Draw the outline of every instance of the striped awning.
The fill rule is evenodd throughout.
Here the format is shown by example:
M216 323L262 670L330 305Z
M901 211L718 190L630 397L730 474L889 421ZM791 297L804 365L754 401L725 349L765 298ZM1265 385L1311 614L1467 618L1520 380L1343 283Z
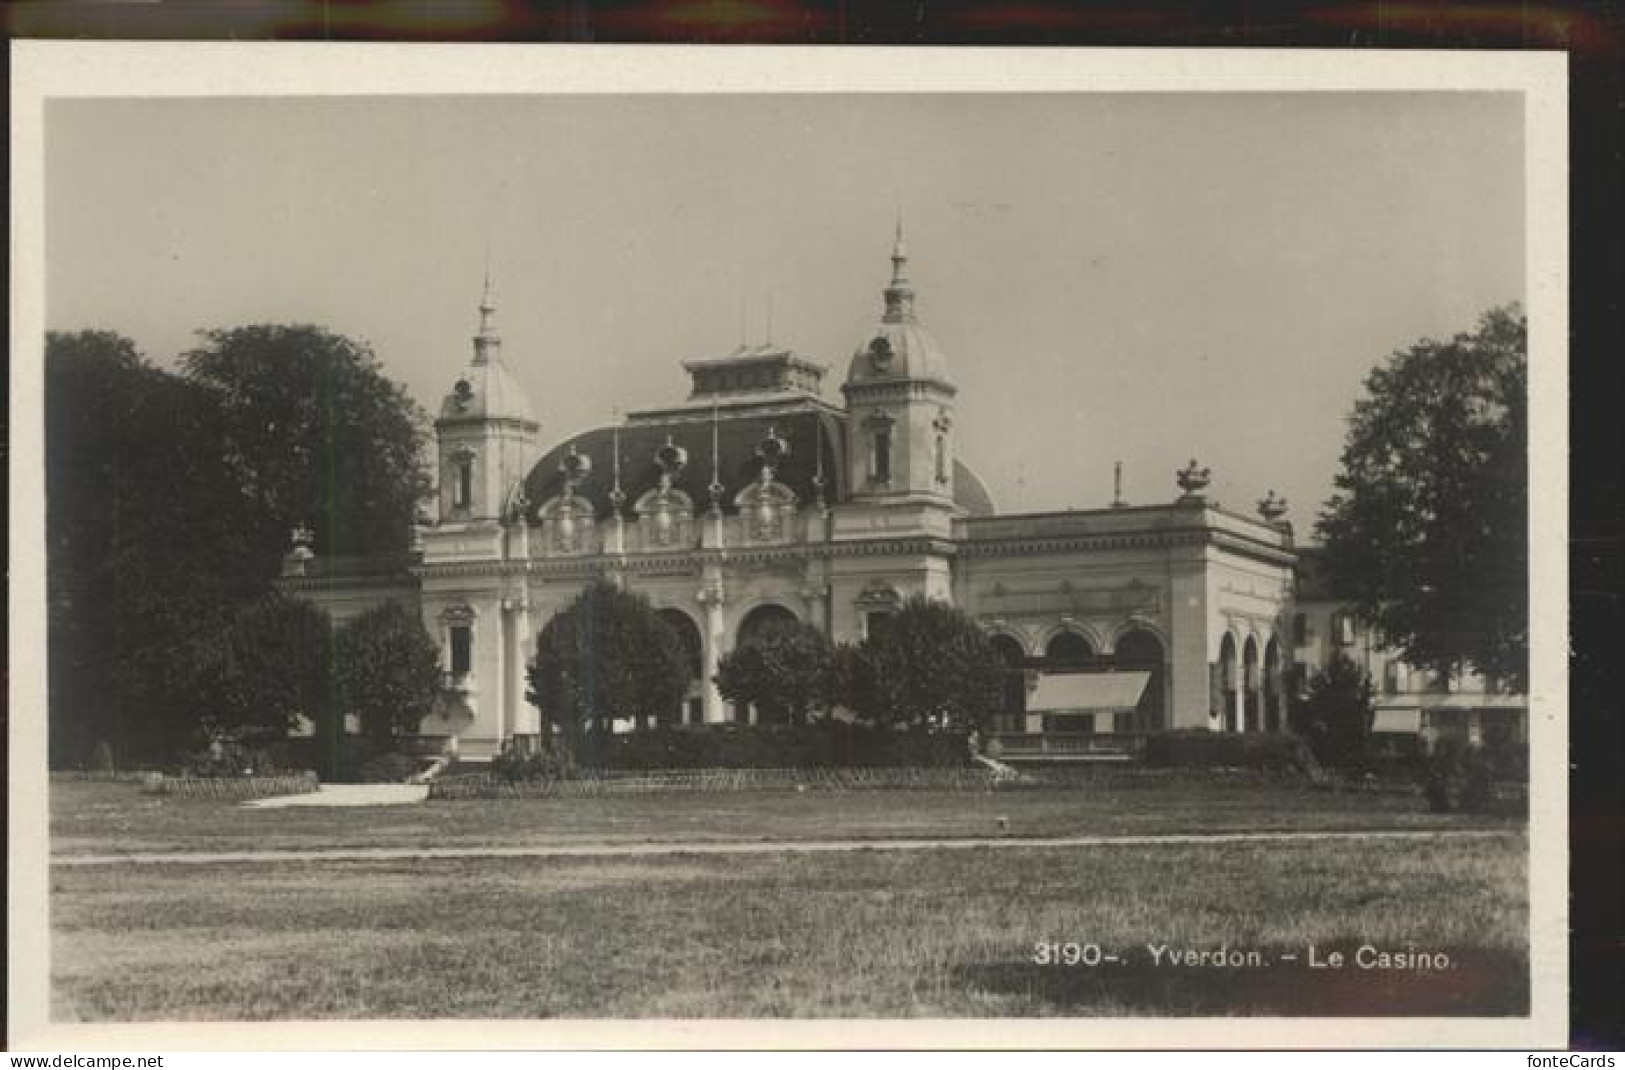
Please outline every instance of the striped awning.
M1145 671L1126 671L1108 673L1046 674L1039 677L1037 688L1028 698L1027 709L1032 712L1108 711L1131 710L1136 708L1151 674Z

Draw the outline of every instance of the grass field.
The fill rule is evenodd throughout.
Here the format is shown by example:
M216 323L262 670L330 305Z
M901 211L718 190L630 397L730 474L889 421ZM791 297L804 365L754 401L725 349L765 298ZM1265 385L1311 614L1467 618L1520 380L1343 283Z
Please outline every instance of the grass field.
M1527 1010L1526 835L1515 825L1484 836L1414 840L935 850L596 859L580 858L61 867L52 871L53 1017L63 1020L725 1016L1508 1015ZM1423 814L1415 800L1188 781L1098 791L781 793L428 804L385 809L268 811L143 796L127 785L57 784L52 789L54 851L662 841L983 835L1002 814L1015 834L1206 831L1228 828L1456 828L1466 823ZM1433 971L1310 970L1300 959L1309 944L1351 955L1360 944L1448 952L1451 968ZM1257 951L1266 964L1233 967L1154 965L1146 945ZM1031 961L1038 941L1099 945L1122 960L1114 965L1040 965Z

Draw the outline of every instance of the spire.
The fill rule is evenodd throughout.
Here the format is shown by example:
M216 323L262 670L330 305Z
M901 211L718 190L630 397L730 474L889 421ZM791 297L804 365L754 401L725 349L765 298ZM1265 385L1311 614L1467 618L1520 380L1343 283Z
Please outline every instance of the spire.
M897 215L894 245L892 253L893 274L890 284L885 291L886 312L884 318L886 322L913 322L915 318L913 304L915 295L907 276L908 257L904 240L902 214L900 206Z
M474 360L476 364L483 364L500 357L501 340L495 324L496 305L494 291L488 266L479 308L480 315L478 332L474 339L475 356Z

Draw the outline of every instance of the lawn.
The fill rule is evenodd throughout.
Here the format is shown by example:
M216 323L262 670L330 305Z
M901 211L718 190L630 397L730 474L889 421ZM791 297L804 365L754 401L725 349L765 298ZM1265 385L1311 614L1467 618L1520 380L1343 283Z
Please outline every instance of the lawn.
M667 842L845 838L970 837L999 834L1001 817L1011 836L1285 829L1316 830L1505 827L1505 822L1429 813L1418 795L1352 794L1186 773L1165 778L1137 780L1103 775L1099 782L990 792L906 790L795 793L787 791L684 793L580 799L521 799L432 802L414 806L345 809L305 808L258 810L214 801L143 795L135 785L61 782L50 785L51 850L59 854L149 851L564 844L575 842Z
M131 784L52 784L52 852L66 855L125 851L963 837L994 835L1003 817L1009 836L1257 830L1490 829L1489 835L1401 840L975 848L841 854L315 862L59 867L52 870L53 1015L66 1020L623 1016L1508 1015L1527 1010L1526 837L1520 823L1430 815L1416 796L1341 793L1212 777L1185 776L1003 791L756 792L432 803L388 808L256 810L221 803L143 795ZM1380 972L1353 967L1353 954L1363 945L1448 953L1449 969ZM1258 952L1256 966L1177 966L1153 963L1148 946ZM1100 946L1117 964L1040 965L1031 961L1038 942ZM1308 945L1349 956L1344 970L1310 970L1305 959Z
M596 859L490 859L395 863L104 866L56 869L52 875L53 1016L60 1020L722 1016L1507 1015L1527 1012L1526 837L1511 829L1491 836L1397 841L1029 848L797 855ZM1368 944L1449 953L1451 967L1435 971L1310 970L1301 958L1312 942L1322 957ZM1153 965L1147 945L1258 950L1267 964L1234 967ZM1039 941L1092 943L1123 960L1115 965L1038 965L1031 960ZM820 827L774 808L776 828ZM679 807L678 828L697 816Z

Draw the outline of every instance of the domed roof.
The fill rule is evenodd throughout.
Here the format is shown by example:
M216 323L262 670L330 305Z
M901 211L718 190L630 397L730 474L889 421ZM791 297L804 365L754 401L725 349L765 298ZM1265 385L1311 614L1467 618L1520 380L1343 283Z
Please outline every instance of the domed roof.
M527 393L501 360L497 359L484 362L476 361L465 368L451 391L443 400L440 411L440 421L510 420L528 424L536 424L534 411Z
M839 450L843 437L840 413L812 403L797 411L768 414L721 410L714 429L718 459L713 467L713 420L692 415L642 420L619 427L594 428L557 445L538 461L524 481L525 498L537 508L561 493L565 480L560 464L571 449L592 459L591 469L577 485L574 494L591 502L600 516L608 515L615 476L614 456L617 440L621 459L619 480L629 508L647 491L659 485L661 470L657 455L668 443L686 452L686 464L673 475L672 486L688 495L697 510L707 508L714 468L724 488L722 499L729 512L736 493L760 477L762 461L756 450L771 433L786 448L775 469L776 481L789 487L804 504L815 500L814 478L822 471L825 501L833 503L844 497L841 475L844 468Z
M954 502L968 515L978 517L995 515L996 509L995 503L980 477L964 463L954 459Z
M885 310L877 327L857 348L849 365L847 385L890 380L928 380L951 386L946 356L935 340L919 325L914 308L915 293L907 277L907 255L899 220L892 257L893 277L884 292Z
M950 384L947 358L934 338L915 322L888 322L883 320L870 338L857 348L849 366L847 383L904 379L927 379Z
M474 352L472 359L441 404L439 423L487 421L513 421L534 427L537 423L535 412L527 393L501 359L501 339L495 327L495 305L489 279L480 306L480 330L473 338Z
M600 517L609 515L614 477L614 454L617 437L621 456L620 484L629 508L659 483L661 469L656 456L668 441L686 452L687 464L673 477L672 486L688 495L697 510L708 508L712 465L713 430L711 420L677 416L626 423L619 428L595 428L558 444L536 463L524 481L524 494L534 510L562 493L564 478L560 465L571 449L592 459L592 465L573 493L591 502ZM775 480L789 487L804 504L815 498L814 477L822 471L824 499L835 506L851 497L844 478L845 414L812 402L798 412L768 414L721 410L715 436L720 459L716 466L724 488L724 508L731 513L735 494L760 476L762 461L756 449L770 433L788 447L775 470ZM955 460L955 503L972 516L992 515L995 506L982 481L965 464Z

